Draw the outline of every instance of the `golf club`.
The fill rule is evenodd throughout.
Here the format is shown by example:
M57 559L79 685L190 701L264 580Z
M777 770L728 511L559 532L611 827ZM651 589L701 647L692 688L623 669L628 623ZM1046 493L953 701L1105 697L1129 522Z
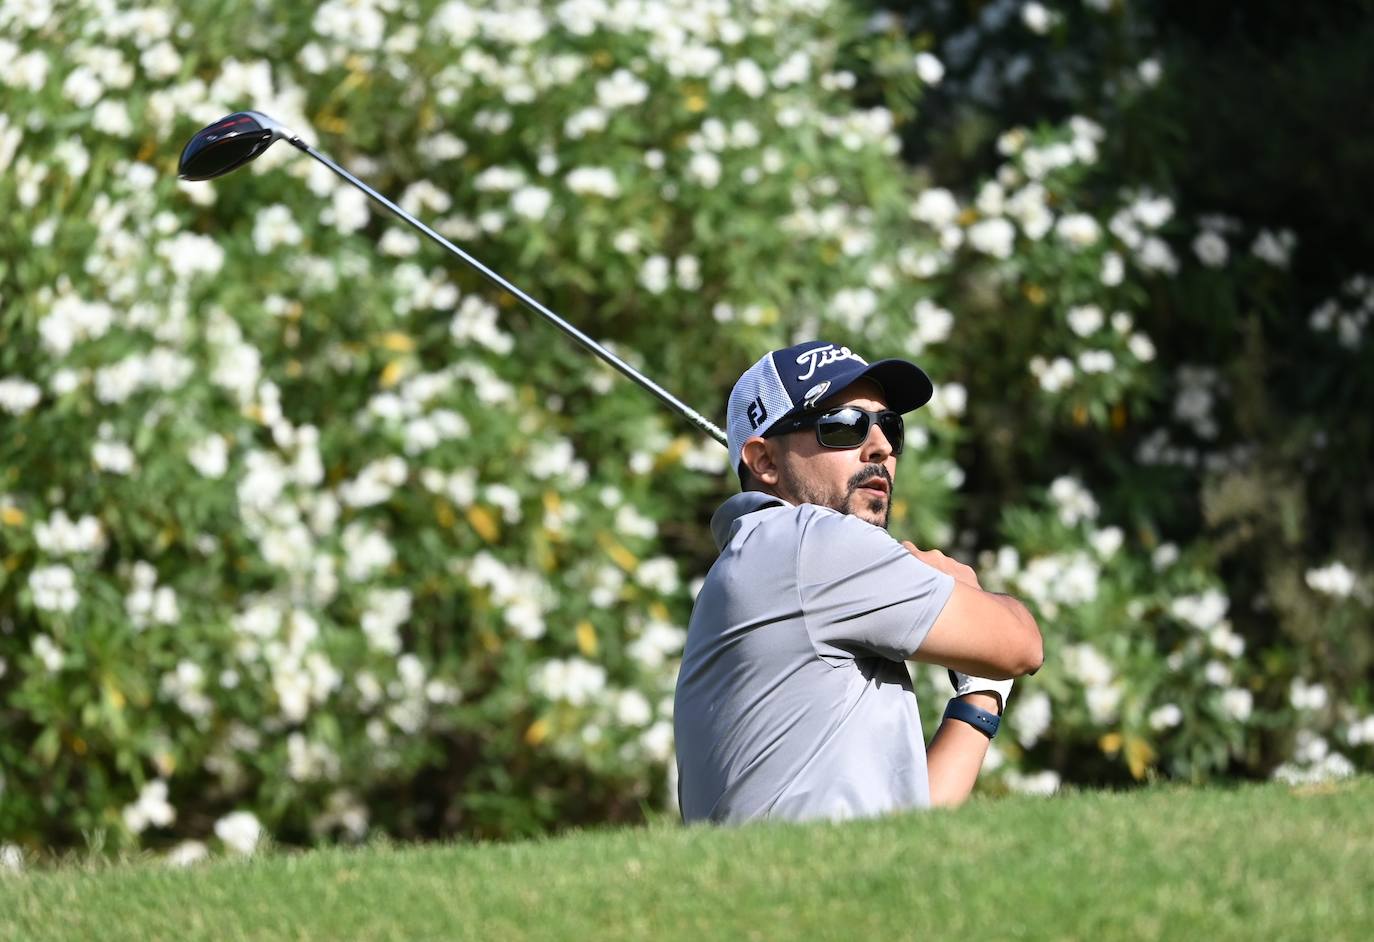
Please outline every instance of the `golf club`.
M293 131L261 112L244 111L231 114L198 131L187 143L180 156L178 173L181 179L191 181L208 180L231 172L259 157L276 141L283 140L314 158L391 212L449 251L630 379L646 389L724 446L728 441L720 428L558 315L343 168L328 157L307 144Z

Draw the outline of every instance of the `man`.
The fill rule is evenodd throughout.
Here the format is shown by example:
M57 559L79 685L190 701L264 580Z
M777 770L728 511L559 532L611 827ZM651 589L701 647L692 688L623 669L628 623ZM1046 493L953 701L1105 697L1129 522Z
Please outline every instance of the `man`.
M680 803L684 821L740 822L763 818L800 819L872 816L897 809L960 803L971 791L1014 677L1038 670L1042 659L1041 635L1032 616L1014 599L982 591L973 570L935 550L922 551L887 534L894 474L903 443L903 415L929 401L932 382L916 365L895 358L869 364L847 348L814 340L768 354L743 374L731 393L726 415L730 457L745 490L720 506L710 524L721 554L701 587L690 623L674 704ZM906 659L949 667L957 693L927 751Z

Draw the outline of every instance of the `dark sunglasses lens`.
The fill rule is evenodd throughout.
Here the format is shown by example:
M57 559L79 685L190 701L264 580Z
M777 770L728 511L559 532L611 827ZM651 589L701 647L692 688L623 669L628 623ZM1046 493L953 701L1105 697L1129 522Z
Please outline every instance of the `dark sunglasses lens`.
M818 440L825 446L839 448L850 448L858 446L866 439L869 427L869 416L860 410L846 408L823 416L817 421Z
M889 411L880 413L878 421L879 427L887 438L893 454L898 456L902 453L904 441L904 420L899 413Z

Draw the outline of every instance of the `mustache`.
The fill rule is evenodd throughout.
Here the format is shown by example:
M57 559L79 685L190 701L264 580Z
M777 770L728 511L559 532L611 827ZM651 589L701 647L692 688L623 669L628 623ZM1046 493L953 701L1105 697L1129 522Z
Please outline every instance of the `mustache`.
M869 464L852 476L848 484L848 492L852 492L875 478L880 478L888 484L889 497L893 490L893 481L886 467L878 464Z

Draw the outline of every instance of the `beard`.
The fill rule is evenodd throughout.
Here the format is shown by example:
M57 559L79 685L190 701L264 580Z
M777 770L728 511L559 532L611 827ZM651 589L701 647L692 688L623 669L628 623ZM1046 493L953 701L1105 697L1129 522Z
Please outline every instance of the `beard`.
M887 529L891 514L892 480L885 467L877 464L870 464L862 468L850 478L842 492L825 494L805 486L797 488L797 495L801 502L828 507L841 513L859 516L876 526ZM889 489L887 498L877 498L857 493L862 486L876 477L887 482Z

